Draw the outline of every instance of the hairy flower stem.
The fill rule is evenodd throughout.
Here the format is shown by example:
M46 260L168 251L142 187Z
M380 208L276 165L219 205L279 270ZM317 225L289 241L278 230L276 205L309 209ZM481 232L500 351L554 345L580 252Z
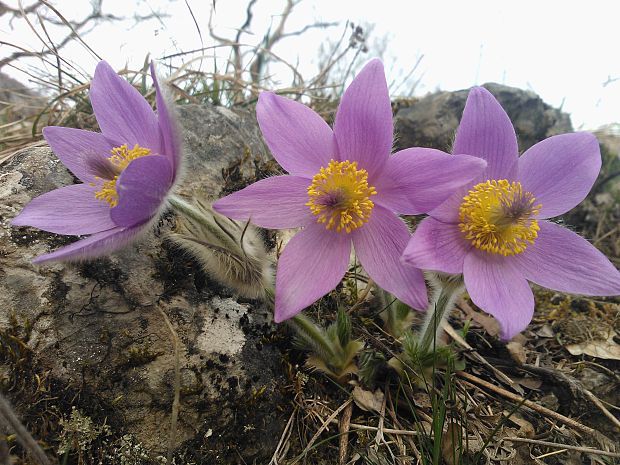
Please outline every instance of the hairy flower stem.
M384 322L384 329L397 339L400 339L403 335L411 326L414 320L414 315L409 306L398 300L391 294L381 289L378 293L381 302L381 306L385 309L380 315Z
M428 309L425 322L420 331L418 339L421 353L428 353L434 351L442 323L449 315L454 306L456 298L460 295L463 290L463 281L461 276L456 277L443 275L432 275L431 281L435 289L433 297Z
M311 339L321 351L328 356L331 360L335 360L337 356L342 355L338 353L338 349L328 338L324 330L315 323L309 318L300 313L288 320L288 322L292 329L301 336ZM273 309L275 306L275 289L272 287L266 289L266 294L265 303Z
M386 327L391 329L395 327L398 319L396 313L396 306L394 305L396 302L396 298L386 291L379 288L377 293L381 307L385 309L380 314L384 321Z
M226 236L214 221L212 218L208 217L195 207L181 198L175 195L170 195L168 199L169 203L175 211L190 218L199 223L220 241L225 244L228 244L231 249L237 248L237 245L230 237Z

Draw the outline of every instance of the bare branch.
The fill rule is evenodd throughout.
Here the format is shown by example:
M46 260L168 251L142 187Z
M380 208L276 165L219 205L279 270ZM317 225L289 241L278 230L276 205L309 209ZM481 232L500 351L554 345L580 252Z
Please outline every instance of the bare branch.
M0 1L0 16L3 16L5 14L10 14L13 16L9 22L12 27L12 21L16 18L21 17L22 13L19 8L13 8L9 6L4 2ZM31 13L37 10L40 5L38 1L33 4L23 9L26 13Z
M287 3L280 17L280 20L274 32L270 34L269 31L263 38L263 45L260 51L257 52L250 66L250 71L251 79L254 84L258 84L264 69L266 62L266 52L270 52L273 46L281 39L284 32L284 28L287 20L294 7L302 0L295 2L292 0L287 0Z
M281 38L283 38L302 35L302 34L311 29L324 29L337 26L341 23L337 22L319 22L304 26L303 28L297 31L282 34Z
M38 0L43 4L49 8L60 18L63 23L71 29L71 35L79 40L84 46L84 47L100 60L102 59L80 36L76 27L70 22L53 6L48 3L47 0ZM101 8L102 0L97 1L99 2L93 4L93 13L83 21L82 20L81 25L87 24L89 17L94 16L101 15Z
M234 44L232 44L233 58L235 78L237 82L241 81L243 69L242 62L242 58L240 48L240 40L242 35L250 25L253 18L253 12L252 10L257 0L249 0L246 10L246 18L242 26L237 32ZM243 100L242 92L236 92L236 100L239 101Z
M39 51L23 49L0 60L0 68L18 59L26 57L42 57L51 54L55 55L57 60L61 60L68 66L74 69L76 68L59 55L58 51L71 41L77 38L96 58L101 59L84 41L80 35L86 27L91 27L86 32L90 32L98 23L106 21L122 21L128 18L102 13L103 0L98 0L92 3L92 9L90 14L79 21L69 21L53 6L46 0L40 0L25 8L20 5L19 9L10 8L0 0L0 16L7 12L15 17L20 17L27 22L35 34L44 45L46 50ZM59 26L67 27L72 31L57 43L53 44L47 33L44 22ZM30 13L35 13L38 17L45 35L48 37L49 43L42 38L28 18ZM149 15L132 17L136 22L148 20L160 16L157 12ZM40 11L41 7L45 7L52 11L57 17L49 16Z
M620 77L613 77L610 75L608 75L607 80L601 85L604 87L606 87L611 84L619 80L620 80Z

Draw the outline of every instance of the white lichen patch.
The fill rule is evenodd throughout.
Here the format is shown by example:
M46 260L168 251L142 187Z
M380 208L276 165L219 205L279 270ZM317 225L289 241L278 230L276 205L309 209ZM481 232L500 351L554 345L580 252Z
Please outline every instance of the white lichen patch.
M59 455L63 455L72 451L77 453L89 451L93 442L99 438L109 436L112 432L110 427L106 424L99 425L95 424L91 418L82 414L77 408L73 407L69 419L60 419L60 426L63 428L60 436L60 443L57 450Z
M24 189L19 183L23 176L20 172L9 172L7 173L0 174L0 199L4 199L17 192Z
M0 173L0 237L7 236L10 225L10 220L15 216L19 210L20 206L17 202L21 202L22 198L25 203L29 200L26 194L16 194L25 189L19 183L23 176L20 172Z
M214 297L210 302L211 310L208 315L205 315L205 321L200 335L197 340L198 347L205 352L210 353L220 353L230 355L235 355L241 351L246 341L246 337L241 328L241 319L247 312L247 308L231 299L227 298Z

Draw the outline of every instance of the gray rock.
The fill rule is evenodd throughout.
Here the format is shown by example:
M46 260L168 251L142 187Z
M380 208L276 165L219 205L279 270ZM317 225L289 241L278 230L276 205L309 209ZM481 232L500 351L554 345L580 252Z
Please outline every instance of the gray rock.
M0 111L5 119L4 123L16 121L39 113L46 103L47 99L4 73L0 72Z
M463 111L469 90L453 92L439 92L427 95L409 106L400 108L395 115L396 144L398 149L417 146L437 148L449 152ZM568 115L544 103L535 93L494 83L482 85L495 96L506 111L514 125L518 138L520 151L524 151L539 141L554 135L573 131L572 126Z
M237 302L232 293L211 281L195 263L164 240L176 218L167 212L154 230L137 243L113 255L82 264L31 265L32 258L70 242L76 238L49 234L35 229L10 227L9 221L35 196L76 181L47 147L23 150L0 166L0 336L18 322L38 371L54 380L56 390L76 393L71 403L116 427L119 436L130 432L152 453L163 453L167 448L173 391L174 363L172 337L159 311L163 311L173 323L181 342L181 404L177 437L196 463L235 463L241 457L250 464L254 459L261 463L274 451L284 425L276 407L282 401L278 384L282 383L280 353L273 345L262 345L261 339L272 330L270 310L255 302ZM268 159L255 118L248 113L204 106L188 105L179 108L181 123L185 128L186 156L185 177L177 192L187 196L215 197L223 190L222 170L246 155ZM10 398L24 417L33 417L31 408L15 389L8 388ZM67 416L72 408L60 405L58 415Z

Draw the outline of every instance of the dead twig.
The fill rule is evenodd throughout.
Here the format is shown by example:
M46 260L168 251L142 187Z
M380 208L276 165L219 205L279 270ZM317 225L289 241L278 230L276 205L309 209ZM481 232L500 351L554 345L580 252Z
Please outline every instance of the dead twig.
M545 415L592 437L597 437L600 435L597 431L563 415L539 405L520 396L488 382L466 372L458 371L457 374L460 378L464 379L480 387L490 390L503 397L518 403L539 413Z
M353 407L353 403L349 403L342 413L339 422L339 430L340 434L339 443L339 465L345 465L348 455L348 444L350 425L352 415Z
M458 345L470 351L471 356L477 361L492 371L499 379L499 380L508 385L518 392L519 392L514 381L505 374L490 363L459 335L457 331L447 322L443 322L442 328Z
M588 447L576 446L561 444L540 440L517 437L506 437L501 439L501 441L506 441L538 445L542 446L574 451L605 456L616 458L620 458L620 453L601 450Z
M369 277L367 283L365 287L359 295L357 300L354 305L350 307L346 313L351 314L358 310L365 302L366 304L366 299L371 290L374 286L374 281Z
M592 403L618 428L620 428L620 420L614 416L592 392L585 388L580 381L556 369L545 367L541 367L525 364L519 368L525 371L538 374L546 378L566 385L574 397L580 397L588 399Z
M385 434L389 434L407 436L417 436L420 434L416 431L397 429L385 428L381 428L381 431ZM373 432L378 432L380 428L372 426L353 423L349 424L351 429L368 431ZM338 419L333 419L329 421L334 424L338 423Z

